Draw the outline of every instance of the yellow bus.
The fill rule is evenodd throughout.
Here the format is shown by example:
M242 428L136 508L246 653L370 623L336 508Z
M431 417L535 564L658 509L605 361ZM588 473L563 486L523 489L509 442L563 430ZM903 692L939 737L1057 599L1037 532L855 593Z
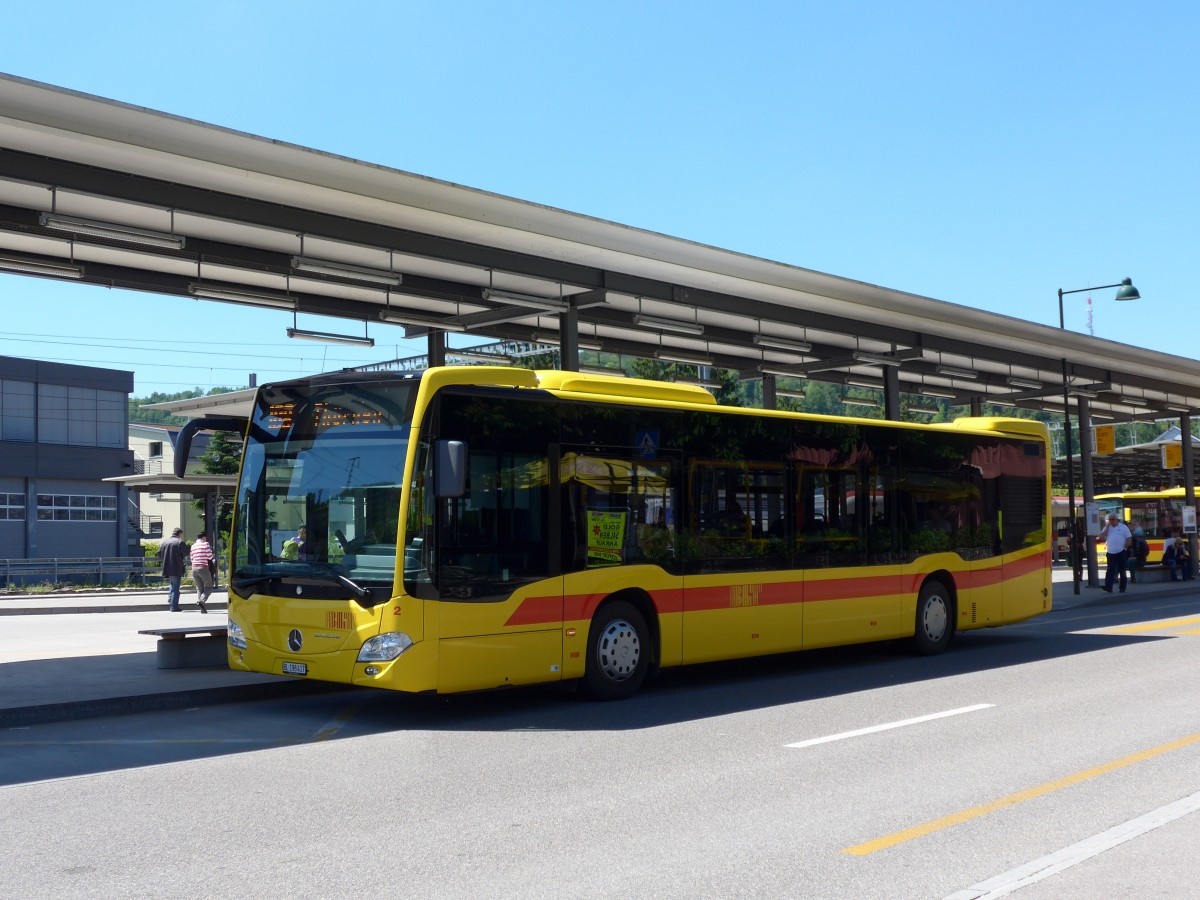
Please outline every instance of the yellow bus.
M927 425L722 407L701 387L567 372L462 366L407 373L339 373L262 386L247 427L231 543L229 665L234 669L415 692L456 692L571 680L600 700L627 697L660 668L905 637L924 655L944 650L958 631L1021 621L1051 609L1047 433L1039 422L980 417Z
M1103 523L1110 512L1114 512L1127 524L1131 531L1141 526L1149 547L1148 564L1160 564L1167 537L1183 534L1182 511L1186 503L1184 487L1178 487L1156 491L1115 492L1096 495L1095 499L1101 514L1100 518ZM1099 564L1107 565L1106 541L1096 540L1096 551Z

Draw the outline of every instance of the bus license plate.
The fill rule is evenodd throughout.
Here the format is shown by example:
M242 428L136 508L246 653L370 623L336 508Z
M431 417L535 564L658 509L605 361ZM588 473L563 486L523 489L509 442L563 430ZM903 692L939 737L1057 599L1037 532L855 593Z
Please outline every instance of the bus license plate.
M294 662L282 662L282 670L284 674L297 675L307 675L307 664Z

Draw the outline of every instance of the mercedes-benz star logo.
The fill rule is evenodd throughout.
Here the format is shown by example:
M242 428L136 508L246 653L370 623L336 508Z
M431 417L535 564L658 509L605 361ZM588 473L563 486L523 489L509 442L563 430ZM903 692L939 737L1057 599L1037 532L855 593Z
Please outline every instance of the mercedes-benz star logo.
M294 629L289 633L288 640L288 647L294 652L299 652L303 643L303 637L301 631L298 629Z

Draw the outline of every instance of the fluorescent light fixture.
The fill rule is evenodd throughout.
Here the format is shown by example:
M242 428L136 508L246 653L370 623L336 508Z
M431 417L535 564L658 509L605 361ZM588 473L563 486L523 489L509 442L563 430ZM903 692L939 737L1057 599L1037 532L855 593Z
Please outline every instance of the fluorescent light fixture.
M812 349L812 344L806 341L793 340L761 334L756 334L753 339L755 345L762 347L790 350L800 353L809 353Z
M1090 411L1090 415L1092 419L1103 419L1110 420L1116 417L1113 414L1109 413L1094 411Z
M771 375L794 378L804 378L807 373L803 370L798 370L794 368L765 365L759 365L756 370L763 375Z
M447 348L446 355L455 357L464 361L485 364L511 364L513 360L511 356L504 354L483 352L466 349L455 349Z
M876 400L866 398L856 397L844 394L841 398L841 402L846 405L859 406L876 409L880 408L880 403Z
M777 398L784 398L798 400L802 400L806 398L806 393L802 390L776 389L775 394Z
M313 273L389 286L399 286L402 282L402 275L388 270L377 269L336 262L300 257L292 257L291 264L296 271Z
M562 311L567 309L568 305L565 299L539 297L539 296L488 288L483 290L481 295L484 300L505 301L517 305L553 311Z
M1010 386L1031 389L1039 389L1043 387L1043 383L1036 380L1018 377L1008 377L1007 382Z
M1007 382L1015 388L1027 388L1031 390L1036 390L1044 385L1040 382L1031 378L1017 378L1014 376L1010 376Z
M367 336L358 336L307 330L293 327L288 327L287 332L288 338L298 338L320 342L373 347L375 343L374 339Z
M599 339L581 337L576 340L576 347L581 350L602 351L603 345ZM538 337L536 342L548 345L554 347L561 347L563 342L561 334L557 337Z
M930 387L921 387L919 391L920 394L927 397L943 399L957 399L958 393L952 390Z
M613 377L628 377L626 371L619 369L602 367L580 366L578 371L582 374L597 375Z
M926 414L936 414L940 412L940 407L928 405L910 403L907 407L909 411Z
M84 235L170 249L183 249L185 242L184 237L162 232L100 222L55 214L43 213L40 217L40 223L43 227L79 235Z
M1118 404L1137 407L1145 407L1149 406L1149 402L1146 400L1141 398L1127 397L1119 397Z
M382 321L390 323L432 328L446 331L461 332L466 330L464 326L454 322L426 317L393 309L385 309L379 312L379 317Z
M0 271L31 275L48 276L71 279L81 279L84 273L82 265L27 260L16 257L0 256Z
M1070 387L1069 392L1071 395L1090 399L1096 399L1099 395L1098 391L1081 387Z
M1162 407L1166 411L1177 413L1192 413L1192 407L1170 404L1169 404Z
M945 376L967 378L978 378L978 373L973 370L949 365L938 365L935 369L936 373Z
M655 358L659 360L675 362L700 366L713 366L713 358L707 355L690 353L684 350L657 349L654 354Z
M296 307L295 299L287 296L274 294L262 294L254 292L212 287L194 283L189 285L188 290L194 297L257 306L285 309L294 311Z
M868 381L856 379L846 379L845 384L876 390L880 390L880 384L877 382Z
M989 397L984 401L994 405L1008 407L1016 407L1016 402L1010 399L999 397Z
M633 318L634 324L640 325L660 330L688 334L703 334L703 326L698 323L692 323L643 315L635 314Z

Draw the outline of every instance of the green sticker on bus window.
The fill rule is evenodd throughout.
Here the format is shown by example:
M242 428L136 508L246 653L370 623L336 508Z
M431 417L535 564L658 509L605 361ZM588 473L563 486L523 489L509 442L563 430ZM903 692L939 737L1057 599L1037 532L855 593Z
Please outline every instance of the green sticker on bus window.
M623 551L628 511L596 510L588 509L587 513L588 547L588 568L623 564Z

